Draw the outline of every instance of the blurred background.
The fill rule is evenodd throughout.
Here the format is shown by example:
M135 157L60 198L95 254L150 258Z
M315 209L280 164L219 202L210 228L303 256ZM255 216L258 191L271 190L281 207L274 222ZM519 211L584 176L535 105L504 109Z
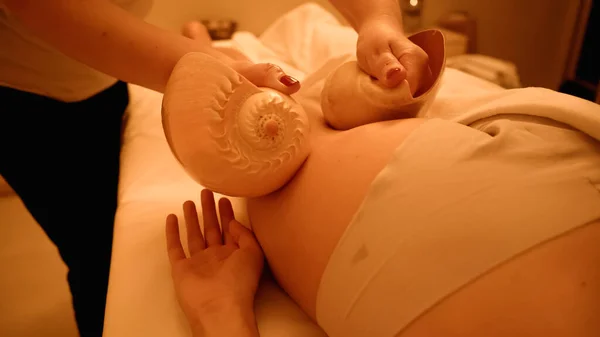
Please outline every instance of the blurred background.
M499 70L509 73L517 72L521 86L536 86L568 91L591 100L595 100L600 73L598 62L600 58L598 46L600 30L598 26L599 18L597 1L585 0L399 0L405 15L404 22L408 31L440 26L451 28L447 38L455 55L470 53L485 56L474 60L481 63L499 61L495 63L497 70L491 65L479 72ZM245 1L227 0L217 1L183 0L174 1L156 0L147 20L177 32L183 23L191 19L230 20L237 22L237 30L249 31L258 35L282 13L306 1L298 0L265 0ZM314 0L319 4L335 13L343 21L327 0ZM412 6L418 9L411 11Z
M433 27L443 28L446 34L449 56L448 65L500 84L505 87L538 86L569 93L592 101L600 99L599 80L599 16L598 1L583 0L401 0L407 32ZM70 306L70 297L66 281L66 270L53 246L25 210L19 200L0 178L0 336L21 337L73 337L77 335ZM216 37L227 38L233 31L226 28L233 27L239 31L248 31L258 35L279 16L306 1L296 0L222 0L218 1L200 0L154 0L154 4L141 0L138 6L146 6L147 21L173 31L180 31L181 25L189 20L204 20ZM330 10L344 21L326 0L314 1Z

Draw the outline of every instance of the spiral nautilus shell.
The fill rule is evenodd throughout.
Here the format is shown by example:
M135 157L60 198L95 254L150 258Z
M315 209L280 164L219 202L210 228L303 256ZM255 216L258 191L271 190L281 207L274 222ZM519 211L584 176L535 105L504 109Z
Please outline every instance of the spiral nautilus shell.
M387 120L413 117L417 116L429 106L438 91L445 65L445 46L443 34L438 30L427 30L408 37L411 41L423 49L429 55L429 66L434 80L430 87L420 91L424 92L416 97L412 96L408 83L405 81L395 88L384 88L368 75L360 69L356 61L350 61L341 65L328 76L323 87L321 98L321 105L324 117L330 126L339 130L346 130L365 124Z
M184 56L175 67L164 94L162 114L164 130L172 152L191 177L203 186L221 194L238 197L254 197L269 194L284 185L301 166L310 152L308 119L302 107L290 97L274 90L256 87L235 71L213 58L202 53L191 53Z

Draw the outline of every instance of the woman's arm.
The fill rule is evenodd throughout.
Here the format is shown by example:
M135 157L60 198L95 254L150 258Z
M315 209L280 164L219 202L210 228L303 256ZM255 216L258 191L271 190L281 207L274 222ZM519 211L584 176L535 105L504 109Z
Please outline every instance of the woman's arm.
M252 307L246 308L233 304L227 308L223 308L209 314L205 315L201 318L202 322L196 325L190 320L192 337L259 337L259 334L253 309Z
M356 31L360 31L363 24L371 20L383 17L388 17L401 24L402 20L400 5L397 0L371 0L367 1L361 0L329 0L349 22Z
M128 82L144 86L162 92L177 61L187 52L202 52L218 58L227 63L231 60L213 48L202 43L162 29L147 23L106 0L2 0L10 12L19 19L22 24L34 34L66 55L102 72ZM287 91L285 86L275 88Z

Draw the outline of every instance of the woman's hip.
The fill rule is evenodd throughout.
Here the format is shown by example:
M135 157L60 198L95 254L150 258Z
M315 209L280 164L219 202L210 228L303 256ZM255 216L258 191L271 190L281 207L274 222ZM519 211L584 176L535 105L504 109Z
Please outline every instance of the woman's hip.
M504 125L490 134L460 124L431 119L399 147L390 163L381 171L329 259L318 289L316 317L330 336L393 336L401 332L411 323L450 295L499 266L533 248L600 219L600 194L597 189L600 166L600 155L583 143L570 147L571 160L557 161L552 156L564 157L564 151L539 151L557 146L563 138L557 137L551 141L536 134L524 134L517 130L508 132Z

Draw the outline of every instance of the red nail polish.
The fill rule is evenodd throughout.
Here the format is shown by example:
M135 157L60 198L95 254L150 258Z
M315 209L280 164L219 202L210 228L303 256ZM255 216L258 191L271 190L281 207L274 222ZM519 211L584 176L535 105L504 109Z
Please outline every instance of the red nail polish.
M282 77L281 76L280 81L281 83L289 87L294 85L299 82L298 80L288 75L286 75Z

